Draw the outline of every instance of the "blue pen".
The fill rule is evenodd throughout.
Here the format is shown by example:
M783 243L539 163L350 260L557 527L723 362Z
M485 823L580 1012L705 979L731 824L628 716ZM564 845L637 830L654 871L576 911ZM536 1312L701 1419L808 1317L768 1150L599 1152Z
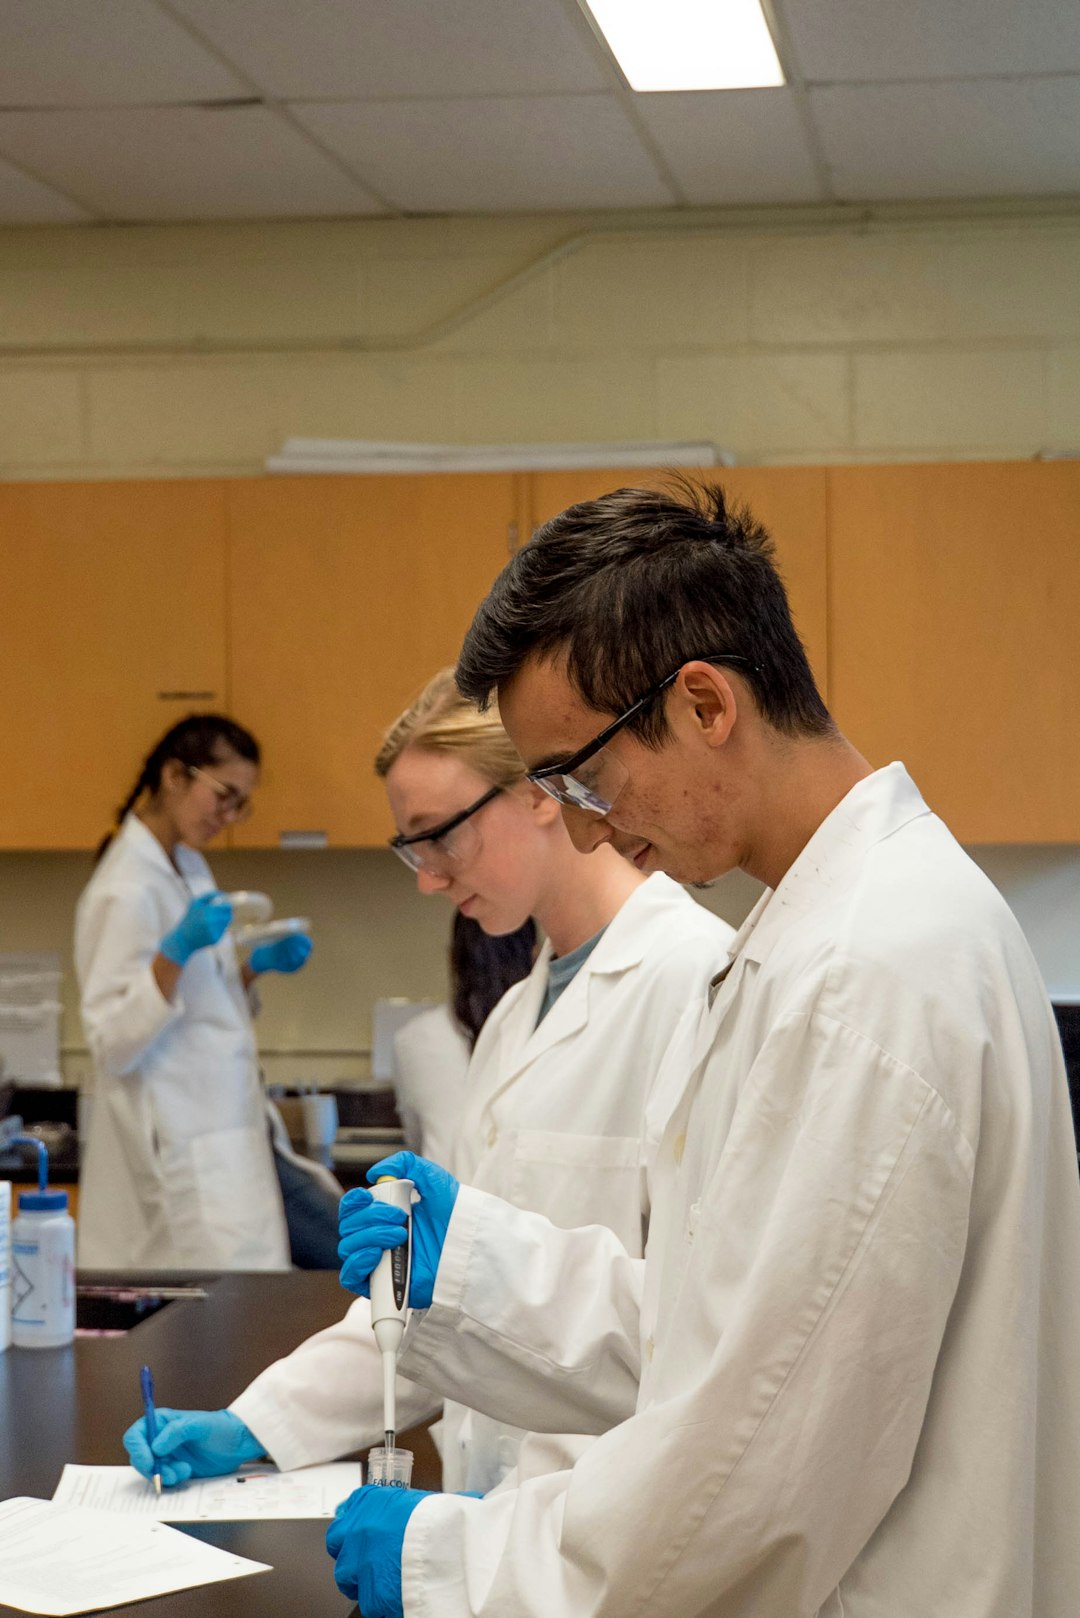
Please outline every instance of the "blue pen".
M144 1404L147 1441L153 1455L153 1446L157 1433L153 1378L149 1367L144 1365L140 1372L141 1391ZM160 1462L155 1455L151 1481L156 1495L160 1496L162 1488L160 1466Z

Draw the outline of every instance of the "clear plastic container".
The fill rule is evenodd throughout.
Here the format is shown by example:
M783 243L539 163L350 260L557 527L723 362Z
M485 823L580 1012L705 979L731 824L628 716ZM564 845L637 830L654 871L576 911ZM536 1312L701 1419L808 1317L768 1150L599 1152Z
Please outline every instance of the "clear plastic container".
M62 1083L59 1065L60 994L61 974L58 956L53 952L33 953L0 953L0 1056L5 1077L36 1086L57 1087Z
M369 1484L406 1489L410 1486L414 1457L411 1451L401 1448L394 1448L388 1452L384 1445L369 1450L367 1480Z
M0 1054L5 1077L38 1087L60 1087L62 1080L59 1064L59 1032L62 1007L59 1001L42 1001L34 1003L9 1003L0 998Z

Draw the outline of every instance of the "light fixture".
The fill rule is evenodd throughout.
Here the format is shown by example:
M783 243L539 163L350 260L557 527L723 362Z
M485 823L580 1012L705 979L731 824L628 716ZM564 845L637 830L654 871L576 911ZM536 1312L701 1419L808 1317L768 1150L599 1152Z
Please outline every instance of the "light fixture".
M759 0L580 0L614 55L631 88L644 92L694 91L782 86L786 80Z
M647 441L596 443L538 443L474 445L296 438L287 439L279 453L266 459L267 472L330 474L364 473L459 472L680 467L735 466L737 457L730 451L707 441Z

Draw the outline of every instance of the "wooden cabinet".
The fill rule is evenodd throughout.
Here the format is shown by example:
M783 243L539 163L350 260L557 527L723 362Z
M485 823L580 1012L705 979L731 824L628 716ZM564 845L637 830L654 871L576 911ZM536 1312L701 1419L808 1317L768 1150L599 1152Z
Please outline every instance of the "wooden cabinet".
M1080 465L1071 462L837 468L829 472L830 703L841 727L876 765L898 757L907 764L927 800L963 842L1080 842L1080 749L1077 745L1080 663L1077 604L1080 599Z
M439 668L454 661L475 608L508 556L518 488L511 474L265 478L228 485L230 690L232 710L261 739L265 762L255 816L233 834L235 846L278 846L282 832L323 832L332 846L378 845L394 831L382 787L373 774L373 760L384 730Z
M772 535L798 627L820 688L827 701L828 671L826 576L826 475L823 468L768 468L705 469L694 476L721 483L731 499L747 504ZM528 518L532 527L574 503L594 498L619 487L654 487L670 481L670 472L626 468L615 470L534 473L529 480Z
M218 481L0 484L0 848L89 849L110 827L115 806L129 791L144 754L170 723L193 709L226 705L224 488Z
M475 608L520 536L567 505L622 485L663 482L664 471L618 471L0 485L0 848L90 849L101 838L148 748L169 723L195 708L223 707L256 732L266 759L255 818L232 834L238 846L278 846L282 832L323 832L331 846L377 846L392 829L372 763L384 728L437 668L454 660ZM932 804L966 842L1080 842L1080 752L1074 740L1080 673L1074 605L1080 596L1080 464L1012 464L707 470L769 527L816 676L839 723L876 764L901 756Z

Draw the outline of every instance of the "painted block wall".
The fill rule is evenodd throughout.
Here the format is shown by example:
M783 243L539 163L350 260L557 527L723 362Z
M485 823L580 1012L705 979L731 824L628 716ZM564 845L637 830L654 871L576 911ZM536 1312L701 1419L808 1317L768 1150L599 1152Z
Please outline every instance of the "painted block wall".
M821 462L1030 456L1044 449L1080 448L1080 210L1064 208L955 216L907 211L650 214L184 227L29 229L0 231L0 477L253 473L288 435L489 441L707 437L732 448L740 460Z
M288 435L427 439L465 442L686 437L719 441L745 462L829 462L1028 457L1044 450L1080 449L1080 210L1065 205L1041 209L711 212L221 226L0 230L0 478L252 475ZM310 974L269 986L260 1033L269 1078L363 1078L376 995L441 996L449 912L417 897L392 856L374 853L219 855L214 864L224 885L270 890L280 913L312 914L318 947ZM1080 997L1080 849L974 851L1020 914L1052 991ZM71 917L87 864L77 855L0 855L0 949L58 948L69 958ZM86 1071L70 971L63 1029L69 1078ZM734 876L708 902L737 923L753 900L753 884Z

